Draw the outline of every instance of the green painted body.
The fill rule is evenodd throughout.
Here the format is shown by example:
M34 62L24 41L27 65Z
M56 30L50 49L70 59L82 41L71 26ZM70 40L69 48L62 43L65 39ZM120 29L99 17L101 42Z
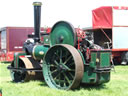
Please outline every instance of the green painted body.
M75 34L76 36L74 28L72 28L71 24L70 26L68 22L68 25L67 22L63 21L62 22L58 22L54 25L50 34L50 40L51 38L50 43L51 47L52 46L56 44L68 44L74 46L76 39L75 41L76 37Z
M34 46L33 51L33 55L32 53L33 58L37 60L41 60L42 59L43 60L44 55L45 55L49 48L48 46L39 45L35 45L37 46ZM26 56L28 55L24 52L18 52L14 54L14 66L15 68L19 68L19 57L22 56L20 57L25 56Z
M21 56L25 56L27 54L24 52L20 52L22 53L18 52L14 54L14 67L17 68L19 67L19 57Z
M111 53L110 51L106 51L102 50L103 51L95 51L93 52L92 50L91 55L91 62L89 64L85 64L84 67L84 75L82 81L82 83L91 84L99 84L108 82L110 79L110 67L111 69L110 58Z
M44 55L45 55L49 48L48 46L38 45L36 45L35 47L34 45L33 52L32 54L34 59L39 60L43 59Z
M44 35L43 38L43 44L46 45L50 45L50 40L49 35Z

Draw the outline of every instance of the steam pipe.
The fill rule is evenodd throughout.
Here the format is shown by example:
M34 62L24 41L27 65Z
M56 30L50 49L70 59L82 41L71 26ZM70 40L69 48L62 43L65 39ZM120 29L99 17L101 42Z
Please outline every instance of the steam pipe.
M34 7L34 34L35 32L34 40L35 44L37 42L40 42L40 28L41 14L41 7L42 3L40 2L35 2L33 3Z

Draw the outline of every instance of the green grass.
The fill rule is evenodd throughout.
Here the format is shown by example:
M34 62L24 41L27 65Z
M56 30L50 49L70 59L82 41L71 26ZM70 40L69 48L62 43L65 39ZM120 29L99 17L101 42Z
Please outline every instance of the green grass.
M116 71L117 72L113 72L113 70L111 76L111 80L110 82L100 86L85 86L85 85L80 87L79 89L67 91L61 90L52 89L48 87L45 83L46 82L36 81L32 81L25 83L15 83L11 82L10 74L8 70L7 69L8 64L2 64L4 63L0 64L0 89L2 89L3 96L128 96L128 66L117 66L115 67Z

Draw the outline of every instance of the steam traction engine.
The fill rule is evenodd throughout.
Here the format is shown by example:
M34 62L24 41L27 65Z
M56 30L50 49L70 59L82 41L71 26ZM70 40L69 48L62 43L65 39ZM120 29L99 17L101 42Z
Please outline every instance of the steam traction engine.
M35 2L34 4L33 2L34 8L34 20L35 34L33 39L25 42L23 48L24 46L24 53L15 53L14 61L12 63L8 68L11 72L11 76L13 81L16 82L22 82L37 79L43 79L43 77L46 83L47 83L49 87L59 89L63 89L65 90L77 88L80 84L80 83L93 84L100 84L108 82L110 80L110 76L111 64L110 65L111 58L110 60L111 51L109 50L103 50L97 45L90 43L89 36L88 36L84 34L86 33L79 29L75 29L71 24L65 21L60 21L55 24L52 28L50 34L43 33L43 43L40 42L40 23L41 3L39 2Z

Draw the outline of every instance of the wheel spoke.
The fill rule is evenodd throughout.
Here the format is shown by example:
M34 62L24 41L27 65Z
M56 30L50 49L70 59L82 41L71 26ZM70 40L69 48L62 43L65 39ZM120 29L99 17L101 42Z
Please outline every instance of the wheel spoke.
M66 82L64 80L60 80L56 79L56 81L55 79L56 83L62 83ZM60 84L58 85L62 86Z
M64 63L65 64L73 57L71 56L69 57L68 58Z
M62 58L62 49L60 49L60 58Z
M61 80L61 74L60 72L59 79L59 85L62 83L60 82Z
M59 65L59 64L55 59L54 62L58 67Z
M69 54L70 53L66 51L65 56L65 60L66 60Z
M53 67L58 67L55 65L51 64L48 66Z
M64 87L66 87L66 81L64 77Z
M63 73L64 76L68 83L69 85L71 82L65 73Z
M56 80L60 75L60 71L57 75L58 76L56 76L52 79Z
M55 55L59 58L58 52L55 52Z
M74 77L70 72L69 73L73 80Z
M56 68L55 70L50 73L52 74L58 71Z
M57 68L57 65L55 64L48 64L48 68L49 67L55 68L53 67Z
M75 65L74 64L74 62L73 62L68 65L69 66Z
M75 72L75 69L69 69L71 70L67 70L70 71Z
M62 63L62 50L60 48L60 63Z
M68 70L71 70L69 67L64 64L62 64L63 67Z

